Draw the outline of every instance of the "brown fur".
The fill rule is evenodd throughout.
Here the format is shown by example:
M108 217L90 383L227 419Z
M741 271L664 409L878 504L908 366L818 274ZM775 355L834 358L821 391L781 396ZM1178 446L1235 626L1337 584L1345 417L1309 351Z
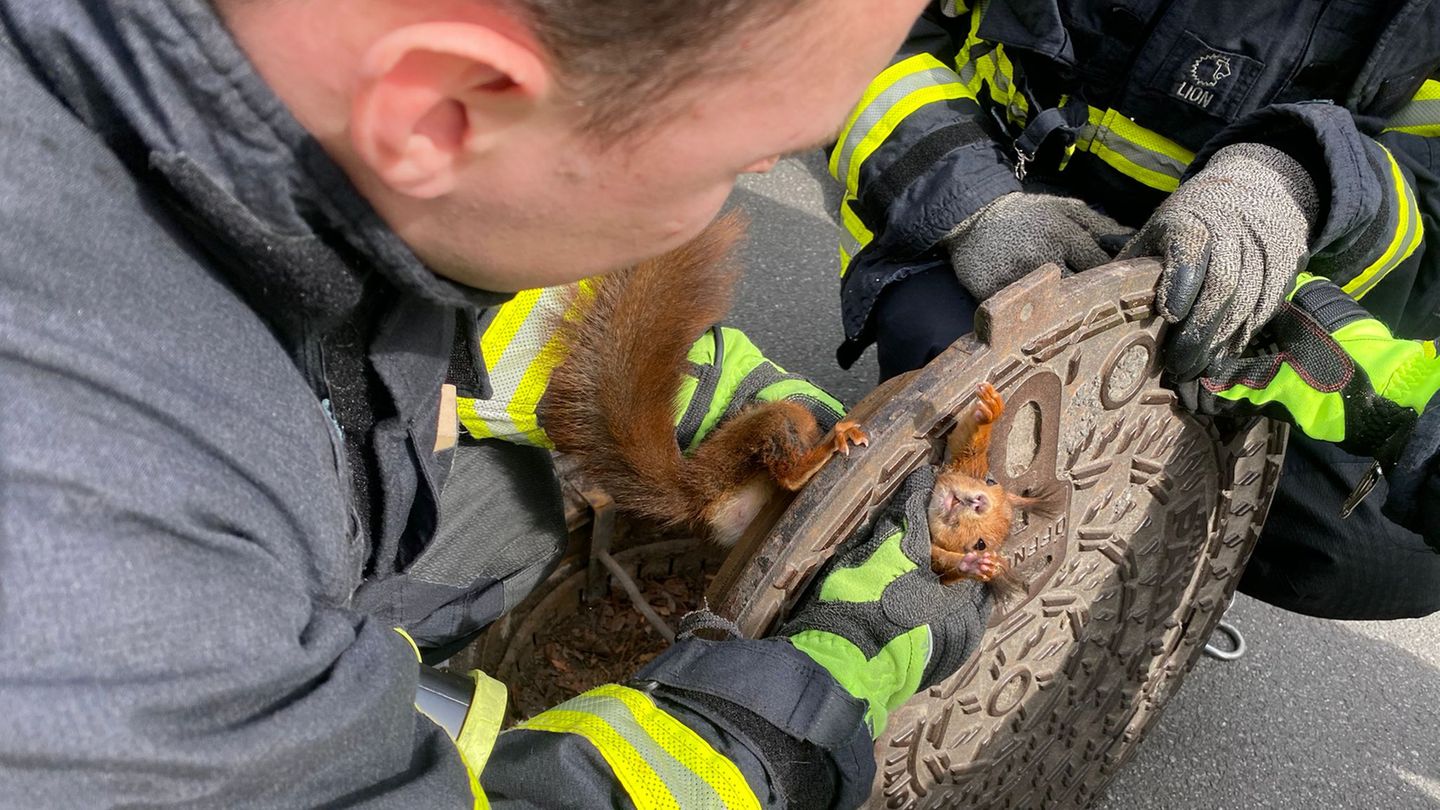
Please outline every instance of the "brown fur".
M558 449L577 458L585 475L608 492L621 509L667 526L707 530L720 542L733 542L777 486L797 490L837 451L848 452L848 442L863 443L863 434L852 424L842 422L833 441L824 441L813 415L803 406L788 402L757 404L742 411L708 436L691 458L683 456L675 439L673 409L693 342L728 312L741 271L731 255L745 228L741 218L732 214L716 222L692 242L672 252L598 281L595 298L579 318L559 325L569 357L553 374L540 411L542 425Z
M947 442L949 459L940 472L930 504L928 521L932 544L932 568L946 585L967 578L989 582L1002 598L1023 590L1024 584L1008 565L1001 551L1010 534L1016 510L1039 515L1053 514L1055 499L1046 493L1032 498L1012 495L999 485L988 480L988 456L992 427L1004 412L1004 401L992 385L983 382L978 389L979 403L956 425Z

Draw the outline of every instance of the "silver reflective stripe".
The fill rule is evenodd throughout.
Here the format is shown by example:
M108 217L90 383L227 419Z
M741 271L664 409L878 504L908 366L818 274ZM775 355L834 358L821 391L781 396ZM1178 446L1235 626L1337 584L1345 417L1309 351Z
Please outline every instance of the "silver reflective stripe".
M958 76L960 80L967 88L971 88L978 73L977 63L988 56L998 47L993 43L988 42L983 41L975 41L965 53L967 62L959 68ZM999 74L998 65L994 73Z
M1386 123L1386 128L1415 127L1431 125L1440 125L1440 99L1412 100Z
M1188 165L1170 156L1147 149L1140 145L1124 138L1112 129L1088 123L1079 130L1077 142L1082 150L1093 152L1092 144L1098 142L1111 151L1140 167L1177 179L1182 176Z
M603 721L633 748L655 772L684 808L697 807L726 808L725 802L712 786L691 769L677 760L656 741L638 722L629 708L620 699L590 694L585 694L564 703L555 708L565 711L589 714Z
M556 325L574 300L575 290L573 285L542 289L533 306L499 353L485 352L493 394L489 400L474 400L474 412L485 424L492 436L519 443L535 444L527 428L516 423L511 408L520 407L526 419L533 419L534 405L526 402L519 407L516 403L529 374L531 385L544 383L553 369L534 367L536 362L554 334ZM487 330L500 328L502 319L515 316L503 309ZM519 305L519 299L504 306Z
M853 258L857 255L863 247L861 243L844 225L839 227L840 235L840 245L847 255Z
M842 146L836 177L843 179L849 177L855 152L878 122L896 105L912 93L930 87L956 83L956 73L944 67L928 69L904 76L876 97L859 115L850 130L850 136Z

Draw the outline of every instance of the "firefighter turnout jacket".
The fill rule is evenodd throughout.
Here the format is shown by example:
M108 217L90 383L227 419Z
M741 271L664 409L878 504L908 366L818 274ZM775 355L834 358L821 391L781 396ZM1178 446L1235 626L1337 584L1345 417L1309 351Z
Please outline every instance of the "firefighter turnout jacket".
M1331 277L1404 336L1429 337L1440 332L1440 252L1424 245L1440 214L1440 8L1433 0L1258 2L1243 0L945 0L929 8L892 64L872 82L829 153L829 170L846 188L841 207L842 312L846 338L838 357L847 367L874 338L874 306L887 284L947 264L940 238L984 205L1007 193L1030 188L1080 197L1124 223L1139 227L1163 198L1225 145L1249 140L1277 147L1303 162L1318 183L1324 207L1311 239L1310 272Z
M377 215L252 68L207 2L0 1L0 520L0 717L0 805L22 807L171 804L204 807L457 806L722 807L857 805L875 773L863 707L821 667L785 640L683 641L626 684L602 687L496 737L503 686L477 676L475 708L455 739L416 710L416 649L394 627L428 643L493 616L501 601L492 581L438 582L415 568L436 551L439 496L454 465L437 438L442 385L449 377L471 401L509 385L506 411L488 428L541 444L530 406L544 368L520 350L484 363L478 348L506 337L482 328L504 299L432 275ZM722 415L732 394L790 396L796 383L719 332L739 366L706 372L704 340L697 348L696 418L679 417L697 435ZM521 333L528 296L488 325Z

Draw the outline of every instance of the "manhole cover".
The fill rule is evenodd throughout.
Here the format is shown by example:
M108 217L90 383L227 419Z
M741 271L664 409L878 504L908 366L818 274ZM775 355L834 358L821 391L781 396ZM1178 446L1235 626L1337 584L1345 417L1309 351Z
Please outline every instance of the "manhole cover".
M991 474L1015 492L1059 483L1069 502L1058 518L1018 525L1006 549L1029 590L994 615L982 648L961 672L896 711L876 748L879 776L870 805L877 807L1084 807L1127 759L1199 654L1223 612L1261 527L1279 476L1285 429L1267 422L1224 425L1182 414L1160 380L1156 353L1163 323L1151 311L1159 266L1144 260L1119 263L1065 279L1054 267L1038 270L981 307L976 336L962 340L926 367L867 400L860 408L871 446L827 467L788 508L768 535L743 539L712 587L711 602L753 636L770 629L837 545L873 515L917 466L937 460L947 431L972 402L977 382L990 380L1009 405L991 448Z

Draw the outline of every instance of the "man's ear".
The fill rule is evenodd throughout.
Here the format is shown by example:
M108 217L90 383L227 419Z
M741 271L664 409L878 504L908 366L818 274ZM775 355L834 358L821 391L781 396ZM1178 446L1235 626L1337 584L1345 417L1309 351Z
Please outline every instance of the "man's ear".
M442 196L454 189L465 161L489 149L514 126L537 112L552 87L550 72L537 52L514 38L485 25L461 22L413 24L390 32L371 47L363 59L350 120L350 134L357 153L386 185L399 193L424 200Z

